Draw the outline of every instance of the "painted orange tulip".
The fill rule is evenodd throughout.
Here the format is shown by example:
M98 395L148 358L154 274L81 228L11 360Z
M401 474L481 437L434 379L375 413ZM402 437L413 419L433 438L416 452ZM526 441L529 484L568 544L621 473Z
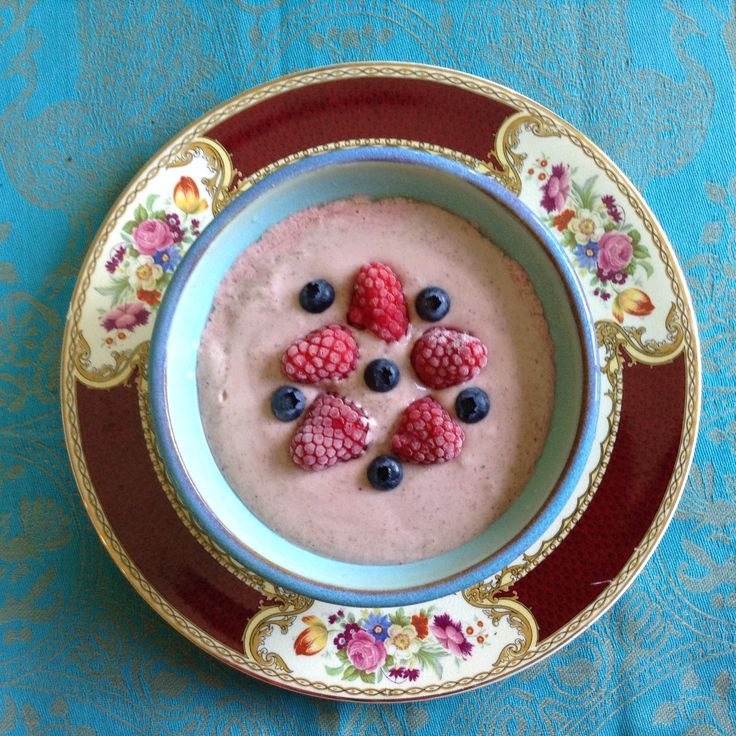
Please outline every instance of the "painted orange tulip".
M325 647L327 643L327 630L325 625L322 620L315 616L310 615L302 618L302 621L307 624L307 628L302 631L294 642L294 647L296 654L310 656L314 655L322 651Z
M195 214L200 213L207 208L207 202L200 198L198 187L192 177L182 176L174 189L174 200L177 207L181 210L188 214Z
M645 316L651 313L655 308L648 295L643 291L637 288L628 288L617 295L612 306L613 316L622 324L624 320L624 312L636 316Z

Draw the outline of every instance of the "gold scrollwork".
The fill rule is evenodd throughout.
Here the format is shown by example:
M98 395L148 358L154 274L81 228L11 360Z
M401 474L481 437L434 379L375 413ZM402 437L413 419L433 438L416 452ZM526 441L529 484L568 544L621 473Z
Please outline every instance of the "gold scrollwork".
M619 347L623 347L633 361L652 366L670 363L678 357L685 345L685 331L679 318L679 311L673 303L664 322L668 336L662 340L645 339L645 327L625 328L613 321L598 321L596 327L599 345L605 346L609 359L604 370L617 372L622 368Z
M235 196L230 189L236 174L229 152L216 140L203 136L199 136L190 141L172 157L169 166L173 168L187 165L192 162L197 153L201 152L205 157L209 167L215 172L211 177L206 177L201 180L212 200L211 211L215 216L230 203Z
M149 341L142 343L132 350L114 351L110 353L113 363L104 365L100 367L93 367L90 360L91 354L91 349L81 330L77 336L76 343L72 346L74 367L77 376L81 382L90 387L102 389L113 387L127 381L135 368L144 366L147 360Z
M539 631L537 623L531 611L514 598L498 598L499 586L486 582L482 582L463 591L463 597L471 605L482 610L496 627L504 618L508 619L510 626L519 634L514 640L503 647L496 661L493 666L511 666L532 651L537 644Z
M502 168L500 172L494 171L495 175L504 186L517 196L521 193L522 185L519 173L526 158L526 153L520 153L515 150L519 143L519 134L523 128L527 128L535 135L540 137L561 136L559 132L551 119L547 120L539 114L533 114L526 112L518 112L506 118L495 135L493 150L489 152L488 157L495 156Z
M251 618L244 630L242 638L244 653L256 663L262 667L271 667L288 673L292 672L279 654L269 651L266 645L266 639L272 633L274 625L278 627L282 634L286 634L298 615L308 610L314 601L310 598L292 593L287 593L282 600L273 605L263 605L260 611Z

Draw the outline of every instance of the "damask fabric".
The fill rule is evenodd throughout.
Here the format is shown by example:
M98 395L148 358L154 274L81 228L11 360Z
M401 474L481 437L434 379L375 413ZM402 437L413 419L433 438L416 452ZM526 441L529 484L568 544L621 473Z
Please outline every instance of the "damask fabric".
M0 15L0 490L0 733L351 734L687 734L693 736L736 733L736 599L736 355L733 350L736 301L736 6L732 1L602 0L598 3L426 1L410 5L365 1L137 2L122 0L27 0L2 4ZM643 192L668 233L688 278L700 322L704 368L703 415L694 468L676 517L649 565L615 607L576 641L541 664L496 686L434 702L394 706L335 704L283 692L240 675L195 649L149 610L110 561L87 518L68 468L58 404L58 368L64 318L77 272L97 226L131 176L166 140L210 107L256 84L310 66L364 59L399 59L453 67L488 77L528 94L568 119L611 155Z

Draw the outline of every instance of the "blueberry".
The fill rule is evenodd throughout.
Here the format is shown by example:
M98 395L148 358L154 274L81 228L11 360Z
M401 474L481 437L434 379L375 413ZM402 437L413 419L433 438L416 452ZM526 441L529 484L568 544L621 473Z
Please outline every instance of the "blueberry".
M429 287L424 289L417 295L415 303L417 312L421 319L430 322L436 322L442 319L449 311L451 304L450 296L442 289L438 287Z
M364 373L364 379L367 385L371 390L382 393L392 390L398 383L400 379L400 372L398 366L393 362L387 359L382 358L371 361L367 366Z
M375 489L385 491L394 489L399 486L403 478L403 467L400 461L393 457L388 455L382 455L375 458L370 464L367 471L367 475L370 483Z
M304 411L306 404L305 396L299 389L291 386L282 386L273 393L271 399L271 408L274 415L278 420L286 422L291 421L299 417Z
M465 389L458 394L455 404L456 412L459 419L467 423L476 423L482 420L488 415L490 408L490 401L487 393L481 389L473 387Z
M320 313L324 311L333 304L335 297L335 292L333 287L327 280L319 279L306 283L300 292L299 299L300 305L307 311L311 313Z

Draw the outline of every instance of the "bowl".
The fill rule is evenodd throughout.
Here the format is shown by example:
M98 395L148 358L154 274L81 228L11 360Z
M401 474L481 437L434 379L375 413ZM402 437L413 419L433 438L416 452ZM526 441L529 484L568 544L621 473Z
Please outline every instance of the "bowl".
M209 225L182 260L164 296L154 328L149 357L149 398L155 436L164 465L181 501L210 540L237 561L273 583L316 599L365 608L415 604L456 592L497 573L539 540L566 504L581 478L594 438L600 402L600 372L595 329L581 285L563 249L545 225L521 201L489 177L441 156L395 147L357 147L307 157L279 169L244 192ZM549 432L531 478L511 506L480 535L444 554L404 564L361 565L323 557L294 544L267 527L242 502L219 469L208 444L200 416L196 375L198 348L218 286L237 257L275 223L304 208L358 195L375 198L402 197L434 204L471 222L525 269L542 304L553 345L556 373L554 402Z

